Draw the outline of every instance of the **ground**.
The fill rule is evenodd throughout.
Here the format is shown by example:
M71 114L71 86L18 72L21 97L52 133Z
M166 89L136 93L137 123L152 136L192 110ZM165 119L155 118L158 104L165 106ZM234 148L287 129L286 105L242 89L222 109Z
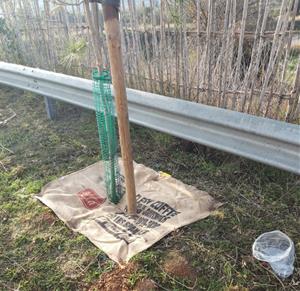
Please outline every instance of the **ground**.
M42 97L5 87L0 87L0 107L3 117L10 107L17 115L0 127L0 290L106 290L112 280L117 284L112 290L300 290L300 179L293 174L221 152L184 142L170 136L137 126L131 126L135 160L157 170L166 172L186 183L208 192L219 201L224 205L207 218L175 231L147 250L134 257L126 268L121 269L83 236L68 229L49 209L39 202L34 197L46 183L58 177L85 167L97 161L99 151L94 112L58 103L58 117L56 121L49 121L46 116ZM274 274L268 265L257 261L251 255L251 247L254 240L262 232L279 229L291 237L295 243L297 255L293 277L283 281Z

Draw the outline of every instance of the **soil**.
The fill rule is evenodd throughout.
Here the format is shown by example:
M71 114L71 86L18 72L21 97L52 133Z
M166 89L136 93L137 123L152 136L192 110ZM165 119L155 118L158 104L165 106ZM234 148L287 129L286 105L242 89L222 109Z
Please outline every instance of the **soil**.
M98 281L89 288L89 291L129 291L133 289L131 288L129 280L131 275L138 270L138 265L133 263L130 263L123 267L118 267L109 272L103 273Z
M163 270L168 274L173 277L176 277L182 279L188 279L192 281L195 281L197 276L186 257L182 255L179 251L171 251L167 256L164 262L163 266Z
M47 212L43 213L42 213L39 218L41 222L45 223L49 225L51 225L55 222L57 218L56 217L53 213Z
M134 291L151 291L158 290L157 286L153 280L147 278L143 278L143 279L137 282L134 287Z

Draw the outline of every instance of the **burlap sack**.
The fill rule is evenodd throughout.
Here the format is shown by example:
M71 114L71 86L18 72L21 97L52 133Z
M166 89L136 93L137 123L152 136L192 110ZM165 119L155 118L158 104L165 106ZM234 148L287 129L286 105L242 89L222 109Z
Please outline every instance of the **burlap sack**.
M194 187L186 185L166 174L157 172L140 164L134 164L135 177L137 194L137 203L138 213L136 217L129 217L125 214L126 204L126 197L123 197L118 205L114 205L106 199L104 177L104 169L102 161L74 173L60 178L46 185L37 197L41 201L53 210L61 220L65 222L71 229L84 235L112 259L119 263L126 262L134 255L148 248L173 230L206 217L219 205L205 192L198 190ZM120 170L123 174L122 164L120 161Z

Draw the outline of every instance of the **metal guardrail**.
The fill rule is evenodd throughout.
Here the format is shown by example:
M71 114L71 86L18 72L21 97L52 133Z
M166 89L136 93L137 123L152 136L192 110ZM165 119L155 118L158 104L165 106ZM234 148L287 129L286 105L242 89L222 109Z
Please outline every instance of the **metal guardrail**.
M154 94L131 89L127 89L129 109L129 118L131 122L201 144L244 157L295 173L300 174L300 126L227 110ZM94 106L92 94L92 81L38 69L0 62L0 83L33 92L45 96L94 110Z

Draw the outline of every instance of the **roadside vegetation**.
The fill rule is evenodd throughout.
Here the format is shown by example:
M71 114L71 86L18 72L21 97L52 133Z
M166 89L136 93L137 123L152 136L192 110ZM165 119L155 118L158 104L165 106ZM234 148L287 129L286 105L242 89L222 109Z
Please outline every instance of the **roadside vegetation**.
M54 121L47 120L42 97L5 87L0 87L0 121L11 108L17 115L0 127L0 290L110 290L145 290L146 285L150 291L156 284L158 290L300 290L300 182L299 177L283 171L231 155L189 143L155 131L132 125L131 129L135 160L157 170L166 172L186 183L208 192L224 204L208 218L175 231L147 250L134 257L125 269L121 269L83 236L70 230L45 206L33 197L46 183L61 176L83 168L99 160L99 147L94 113L58 102L58 118ZM260 233L277 229L283 231L294 240L297 255L293 277L283 281L273 274L269 266L253 259L251 255L251 247L254 240Z
M300 20L299 16L300 6L299 2L292 0L283 1L279 0L237 0L233 1L221 0L210 1L180 0L151 1L147 0L125 0L120 2L123 59L127 87L237 111L294 123L299 123L299 106L298 93L299 81L296 77L300 62L299 51ZM90 78L91 68L95 66L109 67L103 14L100 5L89 3L89 0L21 0L17 1L4 0L0 2L0 60L82 77Z

